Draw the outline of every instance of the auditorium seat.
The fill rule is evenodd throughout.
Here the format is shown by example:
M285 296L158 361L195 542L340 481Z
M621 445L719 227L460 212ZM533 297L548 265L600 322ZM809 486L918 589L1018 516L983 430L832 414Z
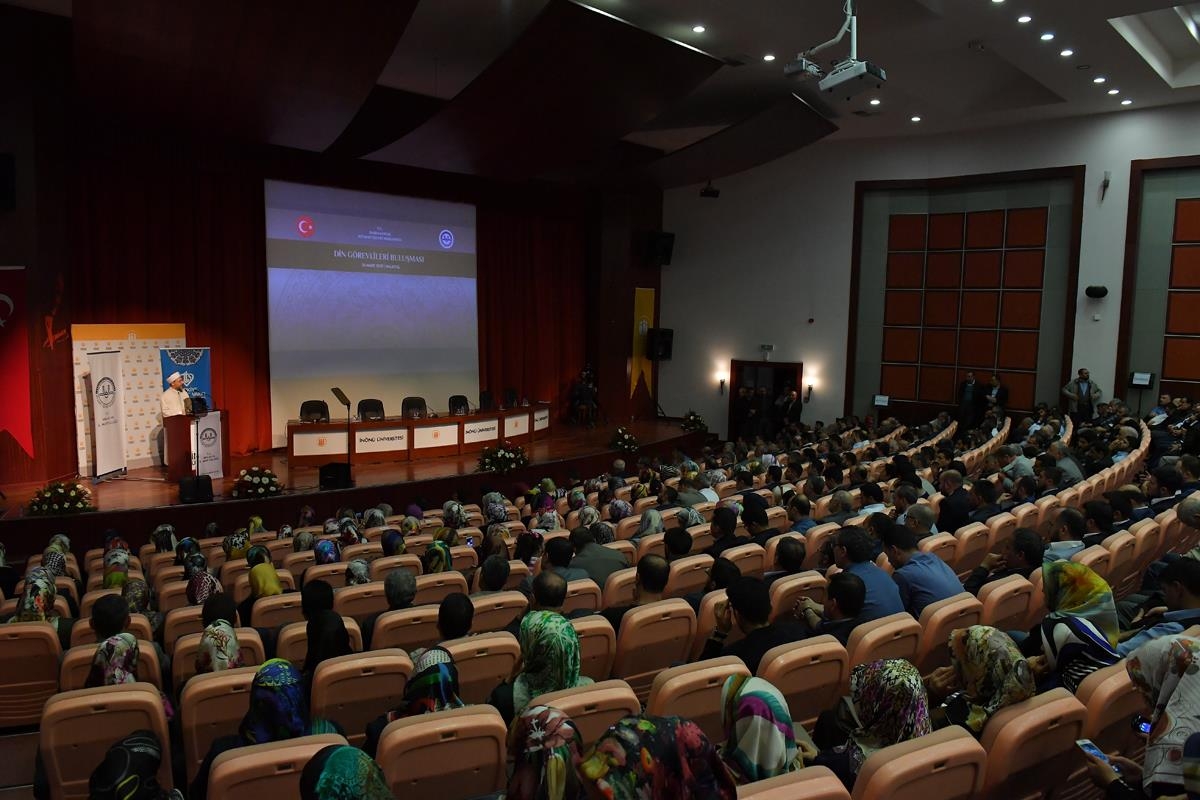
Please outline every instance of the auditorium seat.
M759 544L749 543L727 549L722 553L722 557L734 563L738 568L742 576L762 579L766 567L765 550Z
M633 503L633 508L634 514L640 516L642 512L655 507L658 503L658 498L656 494L639 499Z
M568 616L572 613L579 610L598 611L602 606L602 592L595 582L588 578L567 582L567 594L560 611L564 616Z
M1109 570L1105 578L1116 596L1118 587L1130 587L1136 576L1136 582L1140 586L1142 576L1139 572L1135 577L1132 572L1135 566L1136 538L1131 534L1122 530L1105 538L1101 545L1109 551Z
M369 542L361 544L352 545L343 549L342 554L342 560L348 563L353 560L363 560L369 563L383 556L382 544L377 542Z
M968 800L977 796L983 786L987 765L987 752L962 726L948 726L931 734L877 750L869 756L860 768L854 784L853 799L858 800Z
M768 779L754 782L740 786L737 792L737 800L795 800L800 797L806 800L850 800L850 795L835 774L826 767L815 766L805 768Z
M636 578L636 567L630 567L611 573L607 578L602 597L602 608L613 608L632 604L635 598Z
M339 615L351 617L361 624L367 617L387 611L388 605L382 582L372 582L367 584L343 587L334 590L334 609Z
M982 603L969 593L965 592L930 604L924 608L919 620L919 626L921 630L919 647L914 663L923 676L929 674L936 668L949 665L950 659L948 640L952 631L967 628L981 623L983 608Z
M1013 537L1018 526L1016 517L1009 513L1005 512L991 516L987 521L988 533L987 553L1001 553Z
M774 622L782 618L790 618L794 616L794 604L802 597L808 597L818 603L823 604L826 597L828 580L817 570L808 570L803 572L778 578L770 585L770 594L772 611L770 620Z
M451 800L484 796L504 790L507 782L506 726L500 714L492 706L482 705L437 712L397 720L389 724L381 734L376 760L382 769L389 788L395 797L435 797Z
M703 590L708 580L714 561L710 555L694 555L678 559L670 564L668 582L663 596L668 598L681 597Z
M711 523L705 521L705 523L688 527L687 532L692 538L692 544L690 553L699 553L709 548L715 541L711 531Z
M329 406L325 400L307 400L302 402L299 413L299 419L304 422L330 422L330 417Z
M1156 557L1162 544L1162 529L1154 519L1147 519L1136 522L1128 528L1129 532L1134 538L1134 563L1122 586L1113 588L1119 599L1123 598L1140 588L1142 577L1146 570Z
M450 551L452 562L452 570L465 573L467 571L475 569L478 565L478 553L474 548L464 545L450 547Z
M299 797L301 776L306 765L320 750L333 745L346 745L346 739L336 734L320 734L237 748L221 753L213 762L208 783L208 796L225 800L261 800L265 798Z
M1111 555L1108 549L1101 544L1088 547L1072 556L1071 561L1086 565L1102 578L1107 580L1111 567Z
M428 410L424 397L410 396L404 398L402 402L402 416L406 418L423 418L427 416Z
M383 403L381 400L374 398L365 398L359 400L357 404L357 416L359 420L382 420L386 416Z
M712 742L720 742L725 738L722 723L722 690L726 680L733 675L751 676L743 660L735 656L726 656L664 669L654 677L646 704L646 713L657 716L678 716L695 722Z
M478 634L444 642L440 644L450 653L458 673L460 698L467 704L485 704L490 694L496 687L510 679L521 657L520 647L516 637L507 632L498 631Z
M416 578L417 591L413 602L414 606L439 604L447 596L454 593L468 594L468 587L464 576L457 572L444 572L421 575Z
M237 734L239 725L249 708L249 692L258 666L245 666L240 668L213 673L194 675L180 691L179 716L181 724L184 763L188 782L193 781L215 738Z
M1030 581L1019 575L1012 575L1007 577L987 582L980 588L978 597L983 606L982 617L982 624L991 626L1003 631L1018 630L1027 630L1026 626L1033 600L1034 587Z
M690 652L690 659L694 661L700 658L706 642L715 629L716 618L715 611L718 604L725 603L727 599L727 592L723 589L708 592L702 596L697 614L697 626ZM739 626L733 625L724 642L728 645L745 637Z
M504 630L515 619L523 615L529 607L529 602L525 595L516 591L500 591L471 597L474 613L471 630L476 633Z
M626 680L641 699L648 695L654 677L660 670L687 660L697 625L695 613L685 601L680 599L668 599L633 608L622 619L611 676Z
M421 561L418 556L406 553L406 554L378 558L371 562L370 573L372 581L384 581L388 573L398 569L406 569L415 576L421 575L423 571Z
M44 704L58 690L59 664L62 653L58 634L50 624L38 622L0 624L0 729L37 724L41 716Z
M1029 580L1033 588L1033 592L1030 605L1030 616L1026 619L1026 624L1018 629L1028 630L1041 621L1048 611L1044 588L1044 574L1042 568L1036 568L1030 574Z
M955 566L958 541L953 534L945 533L939 533L923 537L918 542L918 549L924 552L935 554L953 570Z
M401 704L407 683L412 676L413 664L407 652L396 648L373 650L325 660L317 666L312 680L311 703L311 716L330 720L341 726L352 746L361 747L366 738L365 733L367 725L382 713Z
M232 591L234 602L240 604L250 596L249 572L237 576ZM282 569L276 569L277 577L282 587L285 592L296 592L296 580L290 571Z
M122 593L122 589L98 589L85 593L79 603L79 614L80 618L87 618L91 616L92 610L97 600L101 597L108 595L120 596ZM69 616L68 611L63 611L62 616ZM57 610L57 597L56 599L56 612Z
M270 596L257 599L254 604L252 611L252 621L256 627L267 628L274 628L284 624L302 621L303 617L301 594L297 591L280 595Z
M617 524L615 530L615 536L617 541L626 541L632 538L638 530L641 520L640 515L633 515L620 520Z
M115 740L134 731L151 730L163 745L161 763L157 776L160 787L169 790L174 787L170 742L162 699L157 688L150 684L141 682L58 693L47 700L41 717L39 749L52 800L83 800L89 796L88 783L92 772L102 761Z
M1058 511L1061 506L1059 499L1055 494L1037 499L1034 504L1038 509L1038 520L1037 529L1044 539L1048 539L1049 526L1057 517Z
M196 659L202 634L188 634L177 639L172 659L172 681L176 694L180 696L182 688L196 673ZM238 642L241 667L256 667L266 661L264 644L258 630L253 628L239 627L234 629Z
M91 617L76 621L71 630L71 648L87 644L96 644L97 640ZM144 614L137 613L131 615L125 630L140 640L153 640L152 628L148 619ZM201 610L197 607L197 611Z
M1045 797L1054 797L1069 779L1073 768L1081 758L1075 743L1082 736L1086 708L1064 688L1057 688L1024 701L1000 709L985 723L980 742L988 754L984 788L976 795L984 800L1039 800Z
M841 526L834 523L818 524L810 529L805 535L806 551L803 565L806 570L818 569L821 561L822 550L827 540L838 533Z
M1030 528L1042 535L1042 532L1039 527L1039 510L1037 506L1032 503L1028 502L1015 507L1011 511L1016 520L1016 528Z
M641 704L630 686L624 680L604 680L594 684L545 694L533 699L531 704L546 705L560 710L572 720L581 736L585 749L598 739L615 723L628 716L636 716L641 713Z
M152 553L142 558L144 566L144 572L153 580L157 580L162 569L174 567L175 555L173 551L161 553ZM176 567L180 576L182 575L182 566Z
M776 646L763 655L757 674L776 687L786 698L794 723L811 729L820 713L831 707L832 700L841 694L849 679L849 659L845 647L832 635L822 635L799 641Z
M306 584L321 579L335 589L344 587L346 579L345 573L347 567L346 562L338 562L327 564L315 564L307 568L304 572L301 583Z
M153 588L156 595L161 595L162 589L174 583L187 583L183 579L183 567L179 566L169 565L161 568L153 579Z
M437 628L439 607L435 605L426 605L411 608L384 612L376 619L372 635L372 649L397 648L410 652L420 647L428 647L434 645L442 638Z
M85 687L97 649L96 644L86 644L70 648L63 656L59 672L59 690L64 692L86 688ZM137 679L151 684L160 689L162 688L161 666L157 650L151 641L138 640L138 661L136 671Z
M803 545L806 541L804 535L796 532L788 532L775 535L766 541L764 561L766 573L777 569L777 550L780 544L784 539L789 538L798 539Z
M1117 664L1098 670L1087 676L1077 689L1075 696L1086 709L1082 736L1091 740L1105 753L1115 752L1140 762L1146 745L1146 738L1133 729L1130 721L1136 716L1150 717L1151 710L1144 697L1131 681L1124 661ZM1082 800L1086 798L1100 798L1105 795L1087 779L1084 765L1081 758L1059 800Z
M307 656L308 642L306 632L307 622L299 622L286 625L279 630L276 645L276 657L291 661L298 669L302 668ZM361 630L356 621L347 617L342 617L343 621L347 630L352 650L356 654L362 652L362 637Z
M711 523L716 504L711 502L706 502L702 503L698 503L692 506L705 520L705 522Z
M103 567L101 566L100 571L89 573L85 587L85 591L94 591L103 588ZM141 580L145 581L146 577L140 568L133 568L132 563L126 577L126 581Z
M653 555L666 558L665 537L665 533L654 533L642 537L637 544L637 561L648 555Z
M847 650L851 667L881 659L902 659L913 661L918 653L921 630L920 624L908 612L902 612L857 625L852 632L847 643Z
M570 620L580 641L580 674L597 681L604 681L610 677L616 652L617 642L616 634L610 622L602 615L591 615Z
M290 572L296 581L302 581L304 574L307 569L315 564L315 552L311 550L296 552L286 554L283 558L282 568Z
M979 566L983 559L988 553L988 542L989 530L987 526L981 523L971 523L953 532L957 543L953 568L961 581L966 579L975 568Z

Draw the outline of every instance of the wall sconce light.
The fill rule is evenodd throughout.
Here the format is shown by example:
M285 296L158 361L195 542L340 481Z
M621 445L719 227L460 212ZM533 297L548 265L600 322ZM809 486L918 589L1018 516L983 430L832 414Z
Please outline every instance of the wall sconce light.
M806 391L805 400L806 403L811 402L813 392L814 388L812 384L808 384Z
M717 372L715 376L717 378L719 385L719 394L724 395L728 378L728 374L724 372Z
M722 377L719 381L719 395L725 395L726 379Z

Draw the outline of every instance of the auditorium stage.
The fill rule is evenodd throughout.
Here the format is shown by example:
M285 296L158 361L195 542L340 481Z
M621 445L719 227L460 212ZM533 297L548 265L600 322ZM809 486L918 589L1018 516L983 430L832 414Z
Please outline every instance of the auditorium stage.
M22 517L22 507L40 485L5 486L7 510L0 520L0 537L11 559L39 551L51 534L64 531L72 538L73 550L99 545L106 529L118 529L133 545L141 545L154 526L166 521L175 525L179 535L199 535L206 523L215 521L226 531L243 525L250 514L259 513L270 529L285 523L295 524L301 506L312 505L319 519L332 515L338 507L348 505L359 510L386 501L399 510L411 502L437 506L457 492L467 502L476 502L484 490L493 488L509 495L514 482L533 483L548 475L561 483L573 476L590 477L608 470L616 454L607 446L617 425L600 426L593 430L559 423L548 436L523 445L532 462L526 469L504 476L476 472L477 453L408 462L355 465L353 489L320 492L317 467L289 467L284 449L231 459L233 475L254 466L270 466L287 488L285 494L265 501L240 500L229 497L234 481L232 475L214 483L214 502L182 506L179 502L177 485L166 480L165 469L154 467L130 471L127 477L93 486L93 501L99 512L69 517L39 518ZM695 455L707 435L683 432L677 420L643 420L626 425L642 443L641 454L669 456L676 448Z

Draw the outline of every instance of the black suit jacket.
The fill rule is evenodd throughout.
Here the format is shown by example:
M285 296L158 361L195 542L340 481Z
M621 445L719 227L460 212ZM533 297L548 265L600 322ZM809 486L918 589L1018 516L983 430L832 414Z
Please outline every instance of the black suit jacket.
M964 488L960 487L949 495L944 497L940 504L937 527L940 532L952 534L960 528L970 523L971 511L968 493Z
M1008 405L1009 391L1005 385L1002 384L998 387L996 387L996 393L995 397L997 406L1007 409ZM991 397L991 387L989 386L985 396Z

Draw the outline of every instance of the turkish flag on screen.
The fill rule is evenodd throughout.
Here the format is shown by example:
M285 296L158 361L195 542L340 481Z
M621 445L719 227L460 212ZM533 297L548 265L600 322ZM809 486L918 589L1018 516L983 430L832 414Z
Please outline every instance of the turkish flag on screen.
M0 431L7 431L29 456L33 457L28 338L28 314L26 305L25 274L24 267L0 267L0 377Z

